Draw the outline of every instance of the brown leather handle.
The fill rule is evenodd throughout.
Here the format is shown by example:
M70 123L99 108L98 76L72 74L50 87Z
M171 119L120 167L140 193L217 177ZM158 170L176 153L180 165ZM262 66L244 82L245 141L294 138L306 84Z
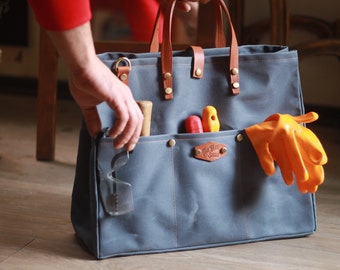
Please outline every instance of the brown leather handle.
M215 28L216 26L215 33L215 46L216 48L225 47L226 45L226 40L224 30L223 20L223 16L222 9L221 9L219 1L213 1L214 9L214 13L216 18L215 21ZM232 28L234 27L232 26L231 26Z
M225 43L222 19L222 10L226 16L226 17L229 28L230 38L230 59L228 67L230 69L225 73L229 74L229 79L233 94L239 94L240 90L238 64L238 44L235 32L228 9L223 0L212 0L214 5L215 13L217 13L216 24L216 31L215 44ZM169 0L168 4L164 11L163 40L161 50L161 62L163 79L164 95L165 99L173 99L172 78L172 45L171 41L172 25L172 21L174 10L177 0ZM153 38L150 44L150 50L156 51L157 46L154 37ZM155 24L154 33L158 32L159 24L159 20L157 20Z
M149 51L152 52L158 52L159 50L159 34L160 20L162 11L162 7L160 4L158 11L155 22L154 26L151 40L149 46Z
M214 13L216 18L215 23L215 36L214 43L216 48L221 48L226 46L226 41L223 24L223 15L220 6L219 1L213 1L212 3L214 6ZM163 12L162 6L160 6L157 14L152 34L152 36L151 40L149 44L149 51L152 52L158 52L159 50L159 30L161 18L162 10Z

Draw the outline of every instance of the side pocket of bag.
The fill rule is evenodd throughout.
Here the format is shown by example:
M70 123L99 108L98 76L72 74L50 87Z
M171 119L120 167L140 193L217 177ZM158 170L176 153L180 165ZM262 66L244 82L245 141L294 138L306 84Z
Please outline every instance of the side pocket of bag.
M248 239L260 240L286 238L308 235L314 232L316 227L314 194L301 194L296 185L290 186L286 185L281 175L280 168L276 165L276 173L271 176L266 176L261 167L255 152L245 132L242 132L242 140L239 144L239 148L240 168L241 180L239 188L242 195L242 204L240 204L244 210L244 218L246 223Z
M98 215L99 237L100 248L103 255L112 256L112 254L128 254L147 253L164 250L170 250L176 248L176 210L174 204L173 156L171 145L171 136L167 135L161 136L142 137L131 155L125 166L123 166L114 173L114 177L131 185L133 197L134 210L126 214L115 216L110 216L103 207L102 200L98 200ZM109 171L111 167L111 161L119 152L114 149L110 138L103 138L99 144L98 149L98 159L97 163L100 167L100 171ZM100 186L101 177L99 173L98 184Z
M91 191L93 184L90 175L90 168L94 168L95 166L92 159L91 150L92 140L88 133L84 123L83 124L80 131L77 161L74 184L72 193L71 214L71 219L73 227L79 238L91 252L95 253L95 228L93 223L94 217L91 213L93 198Z

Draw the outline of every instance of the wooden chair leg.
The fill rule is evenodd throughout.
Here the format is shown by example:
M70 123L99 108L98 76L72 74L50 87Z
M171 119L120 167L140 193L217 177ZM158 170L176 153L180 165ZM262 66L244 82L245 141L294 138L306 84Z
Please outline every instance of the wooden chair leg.
M244 26L244 21L243 23L244 17L244 0L229 0L229 8L231 16L236 33L238 39L241 44L242 42L242 33Z
M266 22L268 21L258 23L250 28L244 30L244 0L229 0L231 14L235 28L239 41L241 41L241 44L245 44L256 43L256 39L260 39L259 38L270 26L271 32L271 44L282 44L287 45L289 36L289 23L288 0L269 0L270 10L270 22Z
M58 56L56 51L46 32L41 29L40 32L39 65L37 107L37 127L36 150L36 160L52 161L55 157L55 144L56 122L56 111L57 89L57 76Z
M210 16L207 17L206 13L207 14L213 15L213 6L211 1L209 4L200 4L199 8L198 17L198 24L197 28L199 32L198 34L197 32L197 45L199 45L203 47L214 47L214 40L212 37L211 33L214 31L215 27L215 22L212 18L214 17Z
M271 24L271 43L274 44L279 44L286 45L288 44L289 34L289 20L288 1L286 0L270 0Z

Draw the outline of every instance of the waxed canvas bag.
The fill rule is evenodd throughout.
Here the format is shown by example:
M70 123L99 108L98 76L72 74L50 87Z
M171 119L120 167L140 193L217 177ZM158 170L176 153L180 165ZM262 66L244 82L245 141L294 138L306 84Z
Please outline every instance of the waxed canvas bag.
M113 149L113 139L106 136L107 130L114 124L114 112L104 103L98 106L104 131L97 138L91 138L85 128L81 129L76 173L72 198L72 222L78 236L96 258L197 249L266 240L305 236L313 233L316 229L315 199L313 194L301 194L295 186L289 187L285 185L279 170L272 176L266 176L261 168L255 152L244 130L248 126L261 122L272 113L283 113L299 115L304 113L299 74L297 53L283 46L265 45L238 46L230 20L227 16L231 29L230 47L202 49L195 47L181 51L172 51L169 29L175 0L171 0L165 14L164 39L160 53L123 53L109 52L99 55L100 59L120 77L124 74L136 100L147 100L152 102L151 135L141 137L133 152L128 153L122 149ZM221 127L219 132L185 133L184 120L191 115L200 115L206 105L213 105L217 110ZM213 0L224 12L229 13L223 1Z

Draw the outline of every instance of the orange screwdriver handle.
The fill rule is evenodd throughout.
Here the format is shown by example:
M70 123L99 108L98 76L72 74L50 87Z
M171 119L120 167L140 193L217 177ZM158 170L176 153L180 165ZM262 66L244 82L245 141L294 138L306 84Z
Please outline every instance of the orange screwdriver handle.
M203 131L206 132L218 132L220 129L220 123L218 117L216 108L212 106L207 106L203 109L202 114L202 119Z

